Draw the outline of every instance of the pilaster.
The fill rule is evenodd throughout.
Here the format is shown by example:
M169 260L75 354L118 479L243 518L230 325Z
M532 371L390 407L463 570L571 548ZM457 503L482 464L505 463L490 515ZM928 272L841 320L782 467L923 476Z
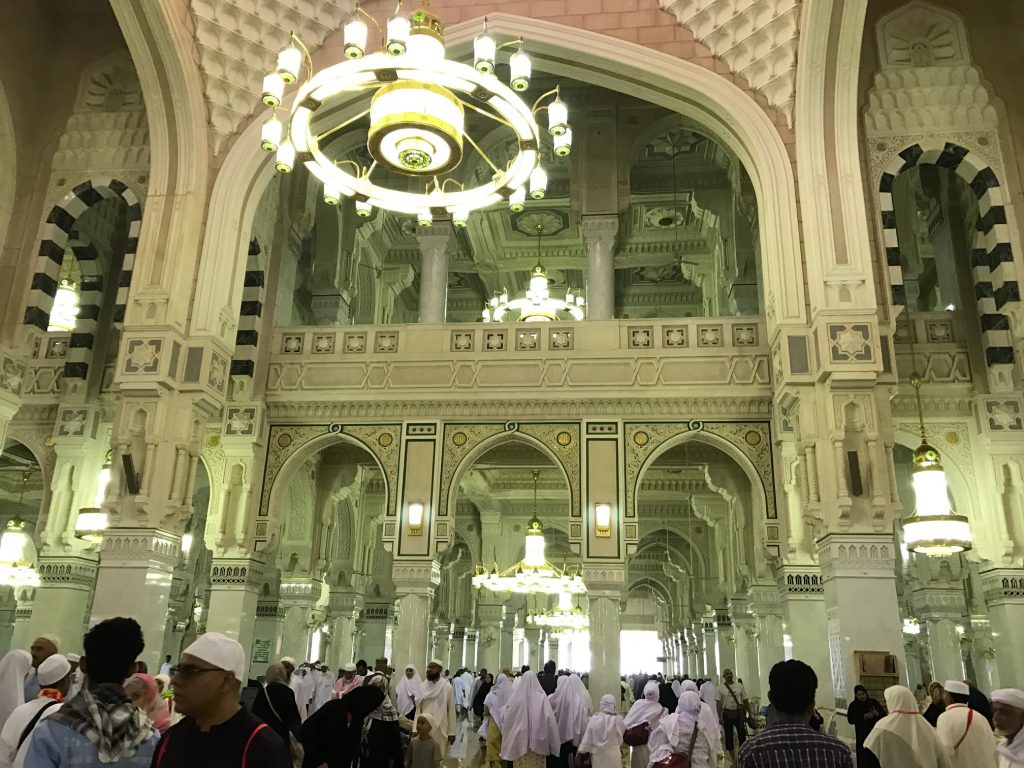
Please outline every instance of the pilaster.
M601 696L608 694L618 697L620 692L620 635L621 631L620 614L620 603L625 593L626 571L624 564L598 563L591 566L585 563L583 572L589 601L590 625L591 670L589 691L594 703L594 711L598 711L598 706Z
M735 670L737 677L742 678L749 696L753 699L761 697L760 670L756 642L756 625L754 617L748 611L749 605L746 600L734 597L730 602L729 608L732 619L735 650Z
M722 673L726 668L737 672L736 661L735 633L731 616L727 607L715 609L714 622L717 651L717 669Z
M931 679L940 681L966 679L960 640L956 627L962 621L966 608L962 584L946 588L931 586L920 586L912 591L911 598L914 613L925 628L931 661Z
M252 666L259 591L263 582L264 562L256 558L215 558L211 565L208 605L207 631L222 633L238 641L246 652L247 662Z
M818 678L817 701L824 706L830 705L835 698L826 619L824 591L820 569L812 565L786 565L776 569L776 574L782 609L784 638L788 632L792 648L792 657L803 661L813 668Z
M500 662L500 634L503 612L503 608L496 596L493 601L477 603L478 646L478 665L491 671L495 676L501 671Z
M316 661L308 658L312 633L316 623L316 614L315 609L323 594L323 583L318 579L306 577L295 577L281 583L280 590L280 598L285 610L285 622L282 646L282 654L301 660Z
M980 574L986 603L988 607L999 682L1004 687L1024 687L1024 643L1019 642L1020 627L1024 626L1024 569L1014 568L998 568L984 571Z
M255 652L254 657L250 664L250 674L257 676L265 672L266 666L279 660L282 656L286 655L283 650L284 632L287 611L276 595L271 598L258 599L256 607L256 619L254 629L255 638L254 643L265 650L257 660ZM297 659L298 663L306 659Z
M703 666L705 676L716 680L720 670L718 666L717 641L713 609L707 611L702 618L703 646L704 651Z
M785 658L785 652L782 607L779 597L779 590L775 585L765 584L756 584L751 587L749 609L754 621L753 637L761 690L766 696L768 689L768 677L773 665Z
M364 659L369 663L378 658L389 655L388 644L388 630L394 620L394 603L373 602L365 604L357 623L358 628L355 655L356 659Z
M168 618L171 586L174 569L180 555L180 536L169 532L151 528L109 528L105 533L101 547L100 561L95 587L90 625L109 618L120 616L132 617L139 622L145 637L162 639ZM161 643L150 641L140 658L152 668L158 668L160 663Z
M831 533L818 540L818 551L823 583L832 678L837 703L841 700L845 704L859 678L855 655L858 651L882 652L896 656L896 670L902 681L906 681L906 663L898 598L896 590L894 541L892 534L847 534ZM864 595L871 595L871 600L865 600Z
M86 613L97 581L98 559L95 554L86 552L76 555L54 556L40 556L37 570L41 583L36 589L32 628L33 634L54 633L63 639L62 652L82 652L80 645L87 617Z
M396 597L399 603L398 616L398 625L393 642L395 667L400 668L406 664L413 664L419 669L424 669L428 654L428 622L430 614L430 605L434 592L440 581L440 566L436 560L418 560L396 559L393 564L392 573Z

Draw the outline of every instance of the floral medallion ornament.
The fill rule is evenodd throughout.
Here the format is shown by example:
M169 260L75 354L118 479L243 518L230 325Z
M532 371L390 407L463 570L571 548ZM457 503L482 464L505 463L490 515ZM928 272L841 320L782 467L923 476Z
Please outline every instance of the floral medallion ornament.
M337 205L342 197L354 198L357 214L367 218L375 207L416 216L419 226L430 227L436 217L450 217L455 227L465 227L470 213L505 199L513 211L522 210L527 198L540 199L546 194L547 176L540 164L541 135L536 116L546 110L548 133L552 136L555 156L568 156L572 138L567 109L556 87L529 104L518 95L530 87L531 65L521 39L499 43L485 32L475 39L473 65L446 58L443 22L425 4L407 17L399 7L383 26L358 6L344 26L344 60L314 74L308 49L297 38L279 54L276 69L264 78L262 102L274 111L261 133L261 149L276 153L276 170L286 174L299 162L324 183L324 202ZM328 139L348 129L367 130L368 166L330 156ZM490 121L507 131L516 153L502 168L483 152L479 141L490 127ZM476 153L493 171L490 179L475 187L464 187L452 174L469 154ZM510 76L508 86L494 74L499 52L508 47L515 48L509 59ZM476 139L471 134L466 118L466 110L488 118ZM366 18L381 32L379 51L369 51ZM282 107L287 86L299 83L288 108ZM275 116L278 109L288 111L287 127ZM359 98L369 94L368 105Z

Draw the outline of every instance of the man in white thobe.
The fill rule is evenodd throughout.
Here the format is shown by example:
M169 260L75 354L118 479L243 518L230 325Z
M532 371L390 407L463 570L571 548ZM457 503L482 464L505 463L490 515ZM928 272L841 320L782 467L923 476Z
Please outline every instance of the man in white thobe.
M937 731L940 740L951 754L953 768L996 768L996 763L993 732L984 716L968 707L969 687L965 682L949 680L944 684L946 709L938 718Z
M431 735L438 743L441 750L442 760L446 758L449 746L455 742L457 721L454 691L451 684L441 676L443 665L436 659L429 662L426 671L426 679L422 685L420 695L417 701L416 715L429 714L433 720Z
M462 671L460 668L455 674L451 680L457 714L461 714L465 704L466 693L465 682L462 676Z
M1024 690L1008 688L993 691L991 698L993 705L993 719L998 733L1005 737L998 747L999 768L1024 768Z
M467 716L472 710L473 702L474 678L473 674L469 669L465 669L462 674L463 686L464 694L462 706L463 712L462 714Z

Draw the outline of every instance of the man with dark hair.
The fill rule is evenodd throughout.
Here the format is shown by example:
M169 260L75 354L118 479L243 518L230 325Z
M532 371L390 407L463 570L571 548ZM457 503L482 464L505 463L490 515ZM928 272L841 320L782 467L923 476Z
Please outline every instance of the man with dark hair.
M361 659L356 662L356 674L361 678L366 678L369 672L369 668L367 662Z
M548 660L544 665L542 673L538 675L538 680L545 693L549 696L554 693L557 687L556 663L552 660Z
M150 765L159 736L146 720L138 718L136 707L124 692L123 684L133 671L136 659L145 647L140 625L134 619L117 617L101 622L90 629L83 639L84 653L79 663L86 677L87 687L55 713L36 725L25 763L33 768L88 768L113 765L140 768Z
M749 739L740 749L736 764L737 768L853 768L852 756L848 748L836 738L817 732L808 725L814 713L817 678L812 668L797 659L776 663L770 672L768 697L778 714L777 719L760 734Z

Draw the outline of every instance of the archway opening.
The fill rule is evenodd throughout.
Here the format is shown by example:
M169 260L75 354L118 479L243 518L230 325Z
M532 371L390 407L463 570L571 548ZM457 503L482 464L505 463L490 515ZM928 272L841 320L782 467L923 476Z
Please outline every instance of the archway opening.
M543 525L546 561L558 569L579 568L580 558L569 542L570 493L564 473L547 454L524 440L510 439L486 450L464 472L459 482L455 513L455 541L461 557L450 560L442 571L442 581L436 613L442 622L457 627L475 626L480 630L477 648L464 647L458 666L477 666L492 669L518 669L525 665L537 670L550 659L560 668L589 669L589 636L577 629L549 625L539 618L557 610L559 602L558 594L494 592L485 588L472 589L471 578L478 565L505 573L526 556L526 533L530 520L536 517ZM568 605L585 614L587 607L585 596L570 596ZM458 657L460 648L452 648L451 659Z

